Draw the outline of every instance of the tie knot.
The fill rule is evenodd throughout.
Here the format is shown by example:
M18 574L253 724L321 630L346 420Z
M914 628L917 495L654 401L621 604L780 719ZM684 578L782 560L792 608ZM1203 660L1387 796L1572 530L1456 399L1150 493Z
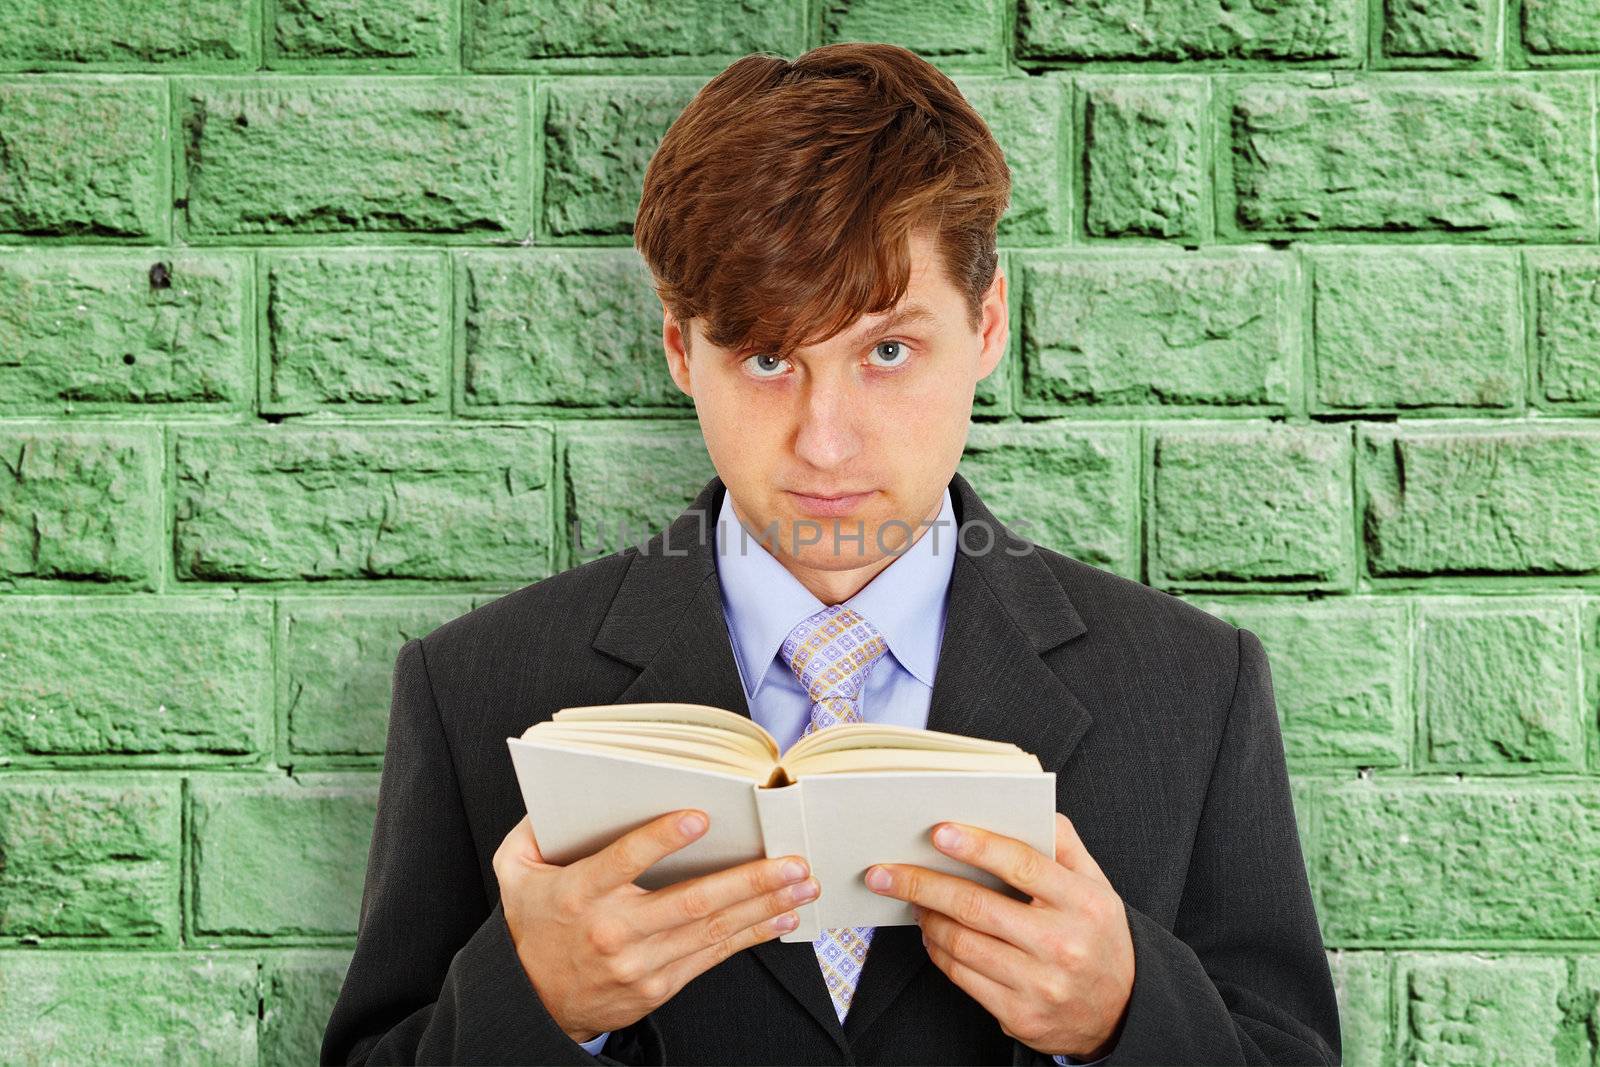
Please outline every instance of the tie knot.
M792 629L781 647L781 655L814 702L836 697L853 701L859 696L871 667L887 650L886 641L875 627L854 609L838 604L828 606L808 617Z

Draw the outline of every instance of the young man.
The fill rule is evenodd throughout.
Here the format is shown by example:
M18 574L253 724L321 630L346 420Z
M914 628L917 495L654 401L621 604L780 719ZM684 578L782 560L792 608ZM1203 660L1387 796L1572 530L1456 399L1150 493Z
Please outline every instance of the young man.
M401 649L357 948L325 1037L324 1061L606 1063L1337 1063L1337 1008L1298 842L1266 657L1258 638L1169 595L1032 544L999 523L957 470L977 385L1007 346L1006 277L996 268L995 226L1009 199L1009 174L994 138L947 78L906 50L886 45L837 45L798 58L749 55L709 82L671 128L650 165L634 235L664 302L664 341L671 377L692 399L717 474L675 521L646 544L578 566L469 613ZM1014 741L1057 775L1057 832L1053 856L971 826L942 848L1026 892L1027 904L965 879L891 862L863 874L875 889L918 905L918 926L826 930L814 945L778 942L786 915L819 889L793 857L765 858L650 893L631 883L653 863L705 831L694 811L671 812L565 867L542 861L503 741L565 706L650 700L707 703L752 715L786 746L806 731L860 718ZM843 652L849 669L819 677L812 659Z

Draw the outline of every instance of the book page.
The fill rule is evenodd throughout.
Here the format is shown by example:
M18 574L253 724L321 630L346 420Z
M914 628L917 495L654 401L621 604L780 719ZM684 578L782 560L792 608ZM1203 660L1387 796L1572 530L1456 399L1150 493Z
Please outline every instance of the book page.
M554 712L552 721L617 722L632 722L643 721L685 723L726 730L757 740L776 762L779 755L778 743L766 729L749 717L729 710L699 704L657 702L573 707Z
M998 774L1038 772L1042 769L1036 756L1022 751L992 753L946 752L929 749L873 748L855 748L831 751L811 751L794 758L786 758L781 766L796 780L809 776L854 772L937 771Z

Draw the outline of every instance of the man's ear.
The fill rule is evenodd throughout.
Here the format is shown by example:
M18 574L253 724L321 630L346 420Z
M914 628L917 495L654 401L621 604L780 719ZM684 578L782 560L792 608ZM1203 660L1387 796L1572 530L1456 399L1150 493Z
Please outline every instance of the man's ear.
M690 335L672 314L664 308L663 331L663 340L669 373L677 386L684 394L693 397L692 384L689 366L689 353Z
M1007 280L1002 269L997 266L995 275L982 300L981 328L982 346L978 378L983 379L993 372L1005 354L1009 338L1009 314L1007 298Z

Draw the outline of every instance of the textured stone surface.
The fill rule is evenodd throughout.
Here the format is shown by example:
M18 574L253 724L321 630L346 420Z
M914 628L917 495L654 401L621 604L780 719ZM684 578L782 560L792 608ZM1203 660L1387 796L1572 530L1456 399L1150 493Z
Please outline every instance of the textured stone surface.
M25 413L173 403L234 407L251 400L250 264L240 255L158 251L104 254L51 251L0 256L0 407Z
M566 500L565 535L571 565L633 545L641 545L680 514L715 472L699 432L691 426L641 424L589 429L599 432L572 432L563 444Z
M0 82L0 145L4 145L4 165L0 169L0 233L16 236L56 236L158 239L167 231L163 202L169 170L166 160L165 91L159 79L131 78L11 80Z
M176 568L182 579L247 580L383 577L535 580L548 570L551 446L549 433L541 428L386 427L196 431L177 434L174 448Z
M1323 791L1319 801L1321 818L1313 867L1324 934L1332 948L1349 943L1451 940L1593 939L1600 935L1600 903L1592 889L1600 873L1600 792L1593 783L1354 783Z
M669 378L661 337L662 308L648 270L632 248L469 253L464 256L460 279L465 316L461 328L465 357L464 403L469 407L536 405L553 407L686 408L692 403Z
M0 0L0 25L7 29L0 37L0 65L11 67L130 64L162 64L243 68L252 64L256 51L250 6L233 0L191 0L177 5L167 0L74 0L70 3L47 4L34 0Z
M322 1039L351 955L344 951L299 951L268 955L263 962L261 979L262 1011L259 1034L261 1064L320 1064Z
M87 579L99 581L145 581L154 573L160 521L160 446L155 428L77 429L14 423L0 427L0 579Z
M1136 435L1120 428L1093 430L1050 423L973 426L959 469L981 495L997 518L1022 538L1126 575L1138 572L1136 489L1138 462ZM979 551L987 542L981 531L973 530L966 544Z
M1267 603L1216 599L1196 601L1202 608L1258 635L1267 651L1284 746L1292 770L1328 765L1403 766L1409 757L1412 726L1408 687L1409 626L1404 602L1397 599L1363 598L1359 600Z
M1600 598L1585 600L1580 609L1580 643L1582 647L1584 688L1580 706L1588 734L1589 766L1600 766L1600 724Z
M1357 476L1366 495L1362 520L1369 569L1373 575L1524 574L1590 574L1600 572L1600 509L1594 505L1600 478L1600 434L1579 425L1539 428L1362 426L1358 438Z
M1578 638L1573 605L1557 600L1496 601L1429 600L1422 606L1417 646L1419 711L1423 718L1429 760L1442 765L1508 769L1523 765L1550 765L1582 769L1583 738L1579 715Z
M266 708L272 685L272 616L270 603L172 598L105 598L33 597L12 599L0 613L0 756L243 756L271 749L271 719Z
M1207 186L1204 140L1207 134L1203 113L1208 92L1205 81L1191 77L1170 78L1126 77L1085 87L1084 148L1086 163L1086 231L1095 237L1140 236L1171 238L1197 238L1210 207L1205 201Z
M272 258L265 269L267 345L263 409L271 411L308 411L330 406L389 404L436 410L448 401L449 268L443 256L433 253L303 253Z
M947 0L935 6L916 0L826 0L822 7L822 42L851 41L893 41L932 61L956 57L994 61L1003 51L1001 36L1007 5L1000 0Z
M1281 80L1242 84L1231 97L1232 226L1242 232L1418 231L1492 238L1545 232L1561 240L1594 235L1591 177L1596 165L1586 117L1594 105L1589 79L1562 73L1433 83L1403 78L1333 79L1297 84Z
M190 234L235 236L350 232L519 235L527 230L526 198L521 194L527 151L526 87L507 80L306 78L255 83L195 79L173 85L183 141L183 207Z
M1525 50L1537 56L1561 56L1600 53L1600 10L1587 0L1521 0L1517 7L1521 15L1521 39Z
M1016 51L1019 59L1052 58L1075 60L1325 60L1345 66L1357 66L1364 52L1360 4L1349 0L1286 0L1280 3L1238 5L1219 0L1153 0L1133 8L1122 0L1019 0Z
M688 3L663 3L658 0L625 0L602 3L589 2L563 9L559 18L548 7L512 0L462 0L468 27L468 64L480 70L520 69L556 59L671 59L679 57L735 57L764 49L790 56L804 50L804 7L776 0L694 0Z
M1400 58L1431 58L1470 61L1483 60L1493 55L1496 27L1496 5L1490 0L1387 0L1383 6L1382 48L1386 56Z
M1474 1064L1496 1062L1555 1065L1574 1062L1558 1053L1566 1023L1563 1007L1567 968L1561 958L1464 956L1425 958L1407 964L1404 989L1405 1042L1400 1054L1406 1064Z
M1194 429L1160 432L1155 436L1149 566L1153 583L1198 586L1256 581L1290 583L1297 587L1344 588L1352 577L1353 544L1348 516L1351 512L1348 434L1340 427L1273 427L1269 429Z
M985 121L1006 158L1011 177L1011 201L997 228L1000 242L1037 243L1038 239L1063 233L1069 220L1068 202L1064 192L1062 161L1068 150L1071 129L1067 121L1066 83L1046 75L1027 79L966 77L954 79L962 94Z
M256 960L248 956L195 953L140 954L0 952L0 1062L30 1066L57 1063L132 1063L257 1065L258 977Z
M0 778L0 937L39 940L59 938L148 940L171 944L177 938L181 843L181 791L177 779L11 775Z
M1039 405L1283 405L1288 402L1291 368L1296 356L1294 266L1286 256L1249 252L1194 255L1178 253L1133 256L1090 253L1023 258L1021 316L1024 401Z
M1317 399L1330 408L1412 408L1436 405L1499 408L1521 405L1524 370L1519 266L1515 254L1493 251L1381 249L1317 254L1313 271Z
M599 236L632 233L647 164L672 122L698 91L704 79L655 78L621 79L564 79L551 84L543 126L544 190L541 211L545 227L555 236Z
M429 61L440 66L453 65L452 3L447 0L386 0L381 4L356 0L274 0L276 14L271 27L271 37L277 57L301 60L351 59L381 62L393 60Z
M1547 401L1600 404L1600 256L1583 253L1557 256L1532 256L1532 284L1536 303L1535 340L1540 395Z
M393 669L402 644L471 609L470 598L316 597L287 600L281 605L279 645L284 691L282 696L290 753L318 756L381 755L384 749Z
M1340 1013L1341 1035L1341 1063L1347 1067L1387 1067L1391 1062L1390 1020L1392 997L1392 982L1389 959L1383 953L1333 951L1328 954Z
M189 830L193 872L192 919L194 933L202 937L264 936L351 937L356 933L365 866L376 809L377 775L329 775L292 779L202 778L191 781Z

